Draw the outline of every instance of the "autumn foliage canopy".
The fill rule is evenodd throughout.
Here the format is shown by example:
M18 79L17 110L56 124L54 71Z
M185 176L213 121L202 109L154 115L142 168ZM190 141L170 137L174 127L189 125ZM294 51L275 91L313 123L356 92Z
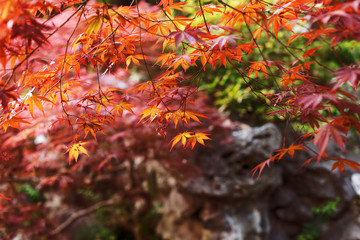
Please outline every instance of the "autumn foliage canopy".
M328 157L326 151L330 138L341 150L346 151L350 130L360 134L360 110L357 92L360 76L360 66L346 63L337 54L343 41L360 40L360 1L305 0L197 1L184 1L162 0L152 4L135 0L127 6L108 1L66 0L0 0L0 43L0 132L5 136L17 134L37 125L47 129L62 127L71 131L71 135L56 140L57 145L67 146L62 151L69 164L75 164L79 158L88 155L88 143L103 134L105 126L112 126L121 118L134 119L145 128L151 122L154 131L168 139L168 152L179 147L194 149L198 144L205 145L212 139L210 131L198 131L192 128L192 123L200 123L209 117L197 108L198 87L203 73L211 69L233 67L243 81L260 84L270 82L274 87L265 93L253 87L252 91L268 108L268 114L279 118L287 122L287 128L293 127L292 123L309 126L306 130L298 131L298 139L289 145L285 144L264 162L254 168L253 173L259 173L272 162L280 160L287 154L294 156L295 151L307 151L307 144L312 143L318 147L316 155L308 160L305 164L318 161L334 161L333 168L342 171L346 165L359 171L359 163L345 159ZM318 52L326 45L343 65L338 69L332 69L320 60ZM263 54L267 49L266 41L275 41L281 52L289 56L286 61ZM132 68L145 72L145 78L138 80L127 80L128 73ZM331 78L321 82L314 68L327 73ZM170 126L176 129L175 135L171 135L167 130ZM1 178L7 178L6 168L2 168ZM35 167L30 164L28 171L32 172Z

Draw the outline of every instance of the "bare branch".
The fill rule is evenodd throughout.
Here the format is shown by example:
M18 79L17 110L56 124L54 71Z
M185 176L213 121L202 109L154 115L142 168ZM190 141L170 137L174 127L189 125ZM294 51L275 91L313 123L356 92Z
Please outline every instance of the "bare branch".
M70 226L74 221L81 217L88 215L102 207L114 205L118 203L120 199L118 196L116 196L112 198L104 201L99 202L93 205L88 208L78 211L73 214L64 222L57 227L57 228L50 232L50 235L56 235L60 233Z

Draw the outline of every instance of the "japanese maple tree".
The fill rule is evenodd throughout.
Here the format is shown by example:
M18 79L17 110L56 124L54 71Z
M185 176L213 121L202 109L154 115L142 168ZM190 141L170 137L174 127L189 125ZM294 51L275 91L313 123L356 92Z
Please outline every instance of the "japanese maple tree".
M344 152L347 148L347 137L350 127L360 134L360 110L356 93L360 77L360 67L356 65L347 65L339 58L343 66L339 69L332 69L320 61L317 55L323 45L329 46L335 55L343 41L360 39L360 1L303 0L245 1L222 1L215 2L162 0L153 5L135 0L128 6L116 5L106 1L66 0L16 0L10 1L0 1L1 16L0 51L1 76L0 83L0 127L3 135L15 130L24 131L34 125L43 124L43 128L61 127L70 130L72 134L62 136L55 144L66 144L69 163L78 161L80 155L89 155L87 142L104 133L104 127L114 125L119 118L137 119L140 124L156 123L155 131L162 136L168 135L169 125L178 130L170 136L168 151L178 147L193 148L198 144L204 145L211 140L210 132L196 130L191 123L200 123L209 117L197 108L196 98L202 73L214 68L225 68L232 66L243 80L249 83L270 81L274 85L273 94L264 93L256 89L251 89L268 107L270 115L276 115L287 121L290 128L292 122L308 124L311 130L299 135L298 140L288 146L284 145L264 162L255 167L253 171L261 173L266 165L282 159L286 154L293 156L295 151L305 151L308 143L314 143L318 148L317 154L306 162L326 160L334 161L333 168L342 171L346 165L358 171L360 164L346 159L327 156L326 149L331 138ZM264 54L267 46L263 38L276 42L291 60L284 61ZM146 79L125 83L118 79L120 70L124 80L129 71L135 68L145 72ZM320 81L313 70L314 65L333 76L326 81ZM114 76L111 81L107 76Z

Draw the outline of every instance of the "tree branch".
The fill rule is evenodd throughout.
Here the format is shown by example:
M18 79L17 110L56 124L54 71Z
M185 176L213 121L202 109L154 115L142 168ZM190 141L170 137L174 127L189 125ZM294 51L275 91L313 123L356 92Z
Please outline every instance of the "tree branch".
M93 212L103 207L108 206L114 205L119 202L120 198L118 196L107 200L99 202L93 205L88 208L81 210L78 211L71 215L66 221L61 224L56 228L52 231L50 233L51 237L53 235L56 235L60 233L70 226L74 221L81 217L88 215Z

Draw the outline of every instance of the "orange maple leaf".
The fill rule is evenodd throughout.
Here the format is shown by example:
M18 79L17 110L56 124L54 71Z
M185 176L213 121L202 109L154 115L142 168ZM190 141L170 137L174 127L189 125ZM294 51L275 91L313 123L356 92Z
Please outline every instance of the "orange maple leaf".
M187 139L188 138L192 136L192 132L185 132L181 133L176 136L171 140L172 144L170 151L171 151L175 144L179 142L181 140L182 143L184 147L185 147L185 146Z
M210 134L207 134L199 132L200 133L196 133L188 139L186 147L187 145L188 147L191 143L191 148L193 149L196 143L197 142L203 145L205 145L204 140L210 140L212 139L207 136L208 135Z
M19 127L19 123L23 123L30 124L32 123L26 121L21 118L16 116L11 116L13 117L10 117L0 125L4 130L4 132L6 132L8 127L10 126L17 129L21 130L20 125Z
M124 109L132 113L133 114L135 114L132 109L132 108L136 107L134 105L121 101L122 102L118 102L120 103L116 105L115 106L113 109L114 113L114 117L116 117L117 113L121 118L123 114L123 111Z
M162 110L161 110L155 105L151 107L149 107L147 108L142 111L139 115L139 116L142 115L142 116L139 121L140 122L145 118L149 116L149 122L150 122L154 121L156 117L160 116L162 112Z

